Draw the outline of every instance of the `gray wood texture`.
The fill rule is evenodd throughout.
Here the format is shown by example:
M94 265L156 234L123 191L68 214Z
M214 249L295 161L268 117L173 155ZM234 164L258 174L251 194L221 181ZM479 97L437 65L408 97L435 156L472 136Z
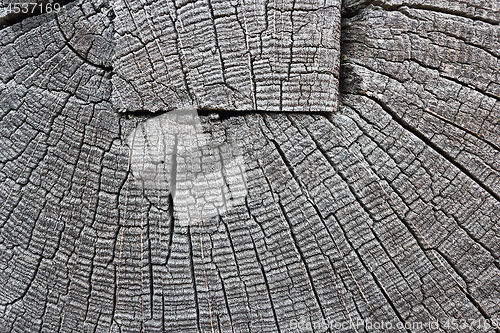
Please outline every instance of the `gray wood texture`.
M340 4L338 0L229 1L225 0L186 1L160 0L147 2L122 0L116 2L114 6L116 17L114 21L116 50L113 61L113 101L118 111L144 111L152 112L190 107L226 110L249 111L295 111L332 112L336 110L338 86L340 23Z
M263 41L262 54L249 53L241 33L212 53L214 27L206 1L105 2L82 0L69 3L62 12L12 18L0 31L0 332L499 332L500 320L500 174L499 170L500 124L500 5L494 0L344 1L341 22L339 3L282 2L219 2L230 9L218 19L221 25L239 24L234 8L265 14L286 12L282 24L314 15L304 26L304 35L290 27L288 34L306 37L313 23L334 33L310 66L334 66L332 86L318 81L318 95L302 100L312 86L310 72L288 77L287 66L301 63L288 46L286 61L277 63L277 81L267 69L252 87L273 87L251 90L248 60L271 59L274 53ZM174 37L182 16L188 39L201 45L184 45L170 61L159 53ZM187 106L205 108L186 122L195 130L193 145L180 122L164 111ZM226 64L226 81L235 80L231 90L225 84L205 85L202 77L214 83L221 79L220 61L226 55L238 64L232 69ZM205 48L209 53L197 67L183 67L181 60ZM189 20L200 21L198 28L208 33L197 38L187 28ZM286 82L306 90L278 90ZM212 206L201 213L195 211L199 201ZM192 69L214 70L213 76L198 73ZM317 10L290 10L311 4ZM238 57L231 58L229 45L235 46ZM131 94L123 104L116 96ZM221 173L223 183L212 182ZM163 75L171 68L172 78ZM262 13L259 6L271 8Z

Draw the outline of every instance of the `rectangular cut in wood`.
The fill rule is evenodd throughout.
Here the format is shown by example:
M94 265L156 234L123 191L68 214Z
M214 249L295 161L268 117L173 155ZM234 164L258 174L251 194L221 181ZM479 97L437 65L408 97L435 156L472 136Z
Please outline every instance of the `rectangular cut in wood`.
M189 107L204 109L246 111L333 112L337 106L340 39L340 0L238 0L234 1L222 0L175 1L171 0L117 0L113 5L116 16L114 20L116 49L113 61L113 105L119 111L125 112L144 111L157 112Z

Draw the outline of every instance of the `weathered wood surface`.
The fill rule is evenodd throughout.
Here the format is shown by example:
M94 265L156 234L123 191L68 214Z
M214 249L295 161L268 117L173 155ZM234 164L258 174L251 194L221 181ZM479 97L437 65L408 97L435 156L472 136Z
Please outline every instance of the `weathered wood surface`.
M114 5L116 16L114 21L116 50L113 63L115 73L112 78L114 103L118 111L145 111L152 112L190 107L205 108L214 110L263 111L300 111L331 112L336 110L338 86L340 23L340 0L233 1L221 0L187 1L159 0L146 2L123 0Z
M0 332L325 332L321 319L345 326L330 332L373 332L359 321L393 324L386 332L495 332L483 325L500 321L500 287L499 118L500 101L498 4L494 1L378 1L371 7L366 0L344 2L339 109L333 114L256 113L203 112L199 119L203 141L189 165L195 174L209 177L214 169L204 171L205 159L224 164L223 146L241 155L247 193L244 200L235 200L216 213L188 219L181 214L187 204L171 200L172 165L181 170L181 162L169 160L178 145L162 116L145 112L120 114L114 95L116 22L107 3L72 2L64 12L34 16L0 29ZM446 321L453 318L476 324L470 329L445 328ZM139 82L153 82L132 69ZM144 181L154 169L154 185Z

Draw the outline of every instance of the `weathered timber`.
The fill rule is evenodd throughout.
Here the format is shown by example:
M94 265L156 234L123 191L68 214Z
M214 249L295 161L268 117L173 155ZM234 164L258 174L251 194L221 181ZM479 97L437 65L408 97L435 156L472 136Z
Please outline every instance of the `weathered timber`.
M383 332L455 332L452 319L463 325L460 332L496 332L492 325L500 321L500 251L499 114L500 100L498 66L500 38L497 1L472 0L344 1L341 43L339 3L282 2L196 1L105 2L81 0L67 4L64 11L21 18L0 28L0 332L371 332L369 322L393 326ZM332 32L311 59L297 43L311 34L311 23ZM319 67L334 64L332 87L312 80L311 72L287 76L307 62ZM182 107L204 108L180 122L170 110ZM248 73L260 60L272 67L255 72L253 85ZM285 56L277 62L273 38L280 41ZM234 24L234 38L230 42L221 37ZM265 21L270 25L259 36L257 25ZM196 211L197 202L212 208Z
M113 77L113 103L118 111L168 111L185 107L189 107L244 111L295 111L332 112L336 110L338 86L340 23L340 0L235 1L217 0L184 1L160 0L147 2L123 0L114 5L116 16L114 20L116 50L113 62L115 73Z

